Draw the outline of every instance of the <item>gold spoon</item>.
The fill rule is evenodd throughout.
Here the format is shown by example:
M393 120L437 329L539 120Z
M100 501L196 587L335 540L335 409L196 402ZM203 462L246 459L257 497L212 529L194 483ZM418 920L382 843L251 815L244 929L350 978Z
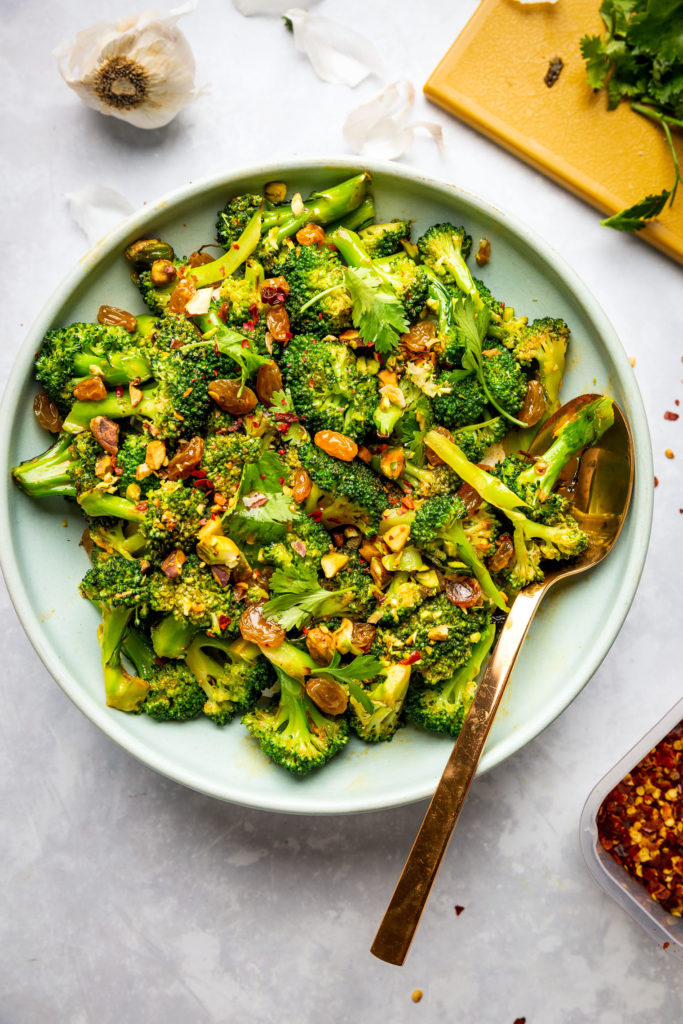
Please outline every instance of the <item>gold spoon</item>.
M531 585L520 592L513 603L496 646L430 804L371 948L371 952L380 959L396 965L403 964L449 841L466 798L504 690L533 617L547 591L557 582L592 568L608 554L618 537L627 513L633 484L634 458L632 434L621 410L614 403L614 423L595 446L586 450L565 469L557 489L572 500L574 515L589 538L588 547L577 560L547 574L543 582ZM589 394L574 399L559 409L539 431L530 449L530 454L542 454L552 442L553 431L584 405L601 396Z

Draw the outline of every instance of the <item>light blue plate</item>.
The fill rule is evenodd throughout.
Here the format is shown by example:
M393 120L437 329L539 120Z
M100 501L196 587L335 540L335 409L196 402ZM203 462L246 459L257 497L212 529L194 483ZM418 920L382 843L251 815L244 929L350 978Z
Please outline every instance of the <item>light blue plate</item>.
M96 633L98 615L76 588L89 563L79 543L84 524L74 507L62 501L33 502L11 484L9 467L47 447L45 434L37 427L31 411L33 356L46 330L78 319L93 320L101 303L141 312L142 305L121 253L126 245L144 233L167 238L179 253L188 253L214 238L215 214L230 195L259 189L268 180L281 179L303 194L351 175L359 166L346 158L328 162L310 159L252 168L184 187L128 219L87 254L45 306L20 351L0 409L0 556L10 594L27 634L47 669L81 710L121 746L159 772L209 795L260 808L303 813L344 813L399 805L431 795L450 751L452 740L406 727L389 743L370 747L354 740L326 769L302 780L291 777L268 762L237 721L221 730L205 719L180 726L158 724L146 717L122 714L105 706ZM630 515L613 554L587 576L552 589L532 626L478 770L483 773L518 750L557 717L593 675L617 635L634 596L646 556L653 504L653 466L645 413L631 367L616 334L587 288L549 246L510 216L457 189L422 177L404 167L370 164L379 217L415 219L417 232L442 219L464 224L476 240L485 235L491 242L492 260L480 273L495 294L532 318L550 314L566 318L573 332L563 398L597 390L614 396L625 411L634 433L637 471Z

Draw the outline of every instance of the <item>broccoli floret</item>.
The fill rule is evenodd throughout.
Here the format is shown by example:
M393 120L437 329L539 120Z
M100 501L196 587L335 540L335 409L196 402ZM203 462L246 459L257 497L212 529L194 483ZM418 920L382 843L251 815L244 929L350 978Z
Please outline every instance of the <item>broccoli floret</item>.
M400 481L407 485L411 498L426 498L452 494L461 486L462 481L446 465L424 466L417 465L415 461L407 460Z
M416 382L423 382L429 377L426 369L423 374L406 372L400 381L400 391L403 397L403 406L390 399L396 396L391 392L382 395L373 417L376 430L380 437L388 437L396 431L399 439L406 435L427 429L433 424L433 410L431 400Z
M170 579L160 572L152 573L150 579L150 604L153 610L165 613L174 613L178 619L185 619L199 628L211 631L222 638L233 638L238 634L241 609L235 598L231 587L222 585L209 567L194 554L189 554L178 579Z
M491 396L505 411L514 414L520 410L524 404L528 383L525 374L507 349L498 347L493 347L482 350L482 369L485 382Z
M247 260L243 277L230 276L224 279L220 287L220 296L218 302L225 312L224 319L227 324L239 330L243 329L245 324L257 322L261 315L263 308L261 297L261 288L265 277L263 269L256 260Z
M144 353L139 350L128 332L119 326L80 322L47 333L36 358L35 369L36 377L48 395L62 411L67 411L74 402L73 388L79 381L97 375L108 385L121 385L133 380L147 380L151 375L151 367Z
M510 340L514 357L520 363L527 366L536 361L538 367L538 377L543 386L546 398L546 418L559 408L559 392L564 373L566 352L570 331L563 319L547 318L534 320L532 324L513 335Z
M224 725L239 712L245 711L255 704L262 691L270 685L272 676L268 661L262 656L257 646L240 639L229 642L198 635L186 652L186 662L203 692L203 713L218 725Z
M495 627L491 624L482 630L480 638L472 647L469 658L452 676L440 686L412 687L406 702L406 715L414 724L430 730L448 734L457 738L476 690L477 678L484 660L489 651L495 637Z
M391 740L401 723L401 713L411 676L411 669L409 665L392 664L384 667L379 677L363 685L363 702L350 693L349 700L351 729L365 742L377 742ZM367 705L369 700L371 709Z
M105 453L90 431L84 430L75 437L68 433L61 433L47 451L13 468L12 475L15 482L29 495L36 498L60 496L75 498L87 516L113 516L131 521L142 522L143 515L133 502L117 495L118 478L113 474L113 465L101 479L95 474L97 462Z
M348 564L331 579L328 584L335 591L335 597L323 605L318 616L326 619L341 615L353 618L368 616L376 602L376 593L374 583L368 565L362 561L356 551L346 551L349 560Z
M138 710L148 691L148 685L145 680L129 674L121 663L121 647L126 629L134 616L143 616L147 614L149 599L149 582L137 561L117 556L111 557L93 552L94 558L92 567L86 574L80 585L82 595L92 601L100 610L102 622L98 631L107 705L125 711Z
M133 416L147 422L152 435L164 438L190 437L204 432L212 402L208 394L208 385L219 376L229 376L231 367L221 355L205 348L188 350L187 347L164 351L153 360L156 385L148 385L142 389L142 399L135 403L129 395L111 395L100 401L78 402L73 406L64 423L65 430L75 433L85 428L93 417L101 415L115 420Z
M416 320L426 304L428 296L428 281L421 266L409 257L406 253L402 252L388 258L372 261L373 268L378 271L385 282L389 283L401 300L407 320L411 323Z
M311 336L300 335L294 338L286 349L281 362L281 367L296 410L312 433L326 428L342 433L356 441L362 441L372 429L372 418L378 397L376 377L360 373L356 357L348 347L338 342L319 340Z
M415 544L437 562L447 565L455 559L464 563L478 580L484 594L500 608L506 612L508 608L505 597L496 586L465 532L466 508L462 499L456 496L439 496L427 500L415 512L411 527L411 537Z
M257 438L251 438L240 432L222 434L210 434L205 438L201 466L212 483L214 490L228 499L232 498L237 492L245 465L256 463L261 453L261 441Z
M312 443L305 443L297 451L301 466L308 472L312 482L311 491L303 506L303 510L327 527L333 529L341 525L355 525L366 533L376 532L382 514L388 506L387 495L379 479L368 466L359 460L348 463L332 458Z
M473 646L479 641L490 620L489 611L482 606L462 609L451 603L444 593L423 601L419 608L397 625L378 628L373 653L387 662L408 662L427 682L434 683L450 678L454 670L467 662L471 655Z
M454 432L454 440L466 455L470 462L477 463L481 462L490 446L501 442L508 431L508 427L504 419L499 416L480 423L474 423Z
M126 433L122 439L116 457L116 466L123 471L118 477L118 491L125 495L128 487L132 485L139 489L140 498L145 497L149 491L158 485L158 476L154 473L138 475L138 467L145 465L146 461L147 447L150 439L148 435L133 433Z
M500 531L500 524L493 513L489 506L484 503L467 519L463 520L463 529L465 536L480 559L486 558L494 554L496 550L496 540Z
M276 671L280 684L279 700L273 700L267 707L257 707L242 717L241 721L256 739L264 753L276 763L297 775L303 775L324 764L348 743L348 725L345 719L334 719L325 715L307 695L301 682L276 666Z
M460 369L445 371L438 376L437 383L440 390L434 397L432 405L435 420L447 428L454 429L474 424L481 420L487 403L487 398L474 373Z
M264 200L262 196L255 194L244 194L235 197L227 202L223 210L219 212L216 226L217 238L221 245L228 249L237 241L251 219L264 205ZM271 227L278 222L276 214L271 209L265 212L267 228ZM269 223L272 215L272 223Z
M186 486L180 481L164 480L146 497L147 508L144 514L142 530L147 542L146 554L152 558L161 558L164 554L173 549L191 550L197 542L197 534L201 528L206 509L206 496L201 490Z
M416 609L425 599L427 591L407 572L399 571L393 574L392 579L384 595L384 599L381 605L381 617L378 621L383 625L388 625L393 622L399 622Z
M97 518L88 517L88 532L91 542L106 553L118 555L129 559L143 556L145 551L146 541L139 528L133 528L124 520L109 515Z
M343 264L336 253L326 248L310 245L294 247L282 265L281 272L291 289L286 303L292 329L295 334L311 333L321 337L327 335L336 335L352 327L352 312L353 304L345 285Z
M331 543L329 534L324 527L307 516L301 516L287 524L287 533L283 538L269 543L262 548L259 555L259 560L283 570L296 570L305 566L318 572L322 556L330 550Z
M411 221L398 220L379 224L372 224L358 232L363 246L371 258L384 258L403 251L402 242L410 240L411 230Z
M150 689L142 705L142 711L150 717L158 721L186 721L196 718L203 710L205 699L204 692L187 666L177 662L168 662L161 666L147 679Z
M471 250L471 238L462 227L458 228L448 223L434 224L418 239L417 246L423 262L441 279L447 283L454 284L467 295L478 296L477 287L465 261Z

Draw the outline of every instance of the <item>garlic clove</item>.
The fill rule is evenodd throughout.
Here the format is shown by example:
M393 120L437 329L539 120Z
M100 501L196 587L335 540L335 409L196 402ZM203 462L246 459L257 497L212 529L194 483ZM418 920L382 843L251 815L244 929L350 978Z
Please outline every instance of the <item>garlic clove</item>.
M413 145L415 129L420 127L428 131L442 152L444 147L442 126L434 122L420 121L406 122L415 99L415 88L409 80L401 79L387 86L374 96L355 107L348 114L343 129L344 138L353 152L381 159L398 159Z
M372 73L381 76L383 69L381 57L373 44L367 38L347 27L320 15L311 14L300 8L290 8L285 15L292 27L296 49L308 57L316 73L323 81L355 87Z
M136 126L148 129L162 127L173 119L182 107L197 98L194 83L195 62L189 43L176 24L179 18L195 10L196 0L190 1L173 10L165 17L152 10L111 24L101 21L78 33L74 39L62 42L54 52L60 73L65 81L88 106L104 114L116 117Z

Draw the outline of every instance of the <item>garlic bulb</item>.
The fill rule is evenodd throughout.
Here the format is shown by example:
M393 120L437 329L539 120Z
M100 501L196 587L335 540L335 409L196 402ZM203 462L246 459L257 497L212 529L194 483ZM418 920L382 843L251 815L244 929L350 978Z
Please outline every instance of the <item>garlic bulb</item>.
M164 16L154 9L112 24L101 21L78 33L73 40L63 42L54 52L60 73L66 82L88 106L101 112L124 120L140 128L159 128L169 123L182 107L196 98L194 83L195 62L188 41L176 24L179 18L195 9L197 0L191 0Z

